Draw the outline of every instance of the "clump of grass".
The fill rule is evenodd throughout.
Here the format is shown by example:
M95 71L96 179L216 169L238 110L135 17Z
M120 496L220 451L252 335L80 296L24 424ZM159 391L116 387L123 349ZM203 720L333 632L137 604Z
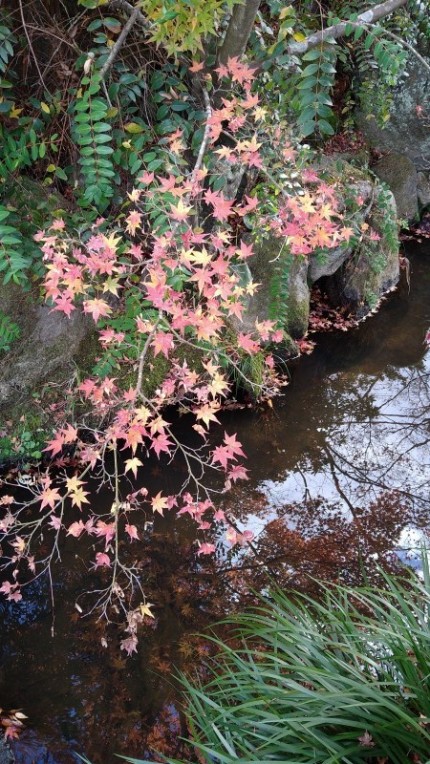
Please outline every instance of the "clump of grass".
M228 645L214 638L217 655L207 663L204 682L183 679L187 702L186 711L191 737L199 761L214 764L353 764L357 762L404 764L411 761L426 764L430 759L430 575L425 561L423 581L414 573L407 582L385 574L386 590L340 588L326 589L323 601L318 602L305 596L291 596L277 590L257 608L226 621L234 631ZM125 760L139 764L137 759Z

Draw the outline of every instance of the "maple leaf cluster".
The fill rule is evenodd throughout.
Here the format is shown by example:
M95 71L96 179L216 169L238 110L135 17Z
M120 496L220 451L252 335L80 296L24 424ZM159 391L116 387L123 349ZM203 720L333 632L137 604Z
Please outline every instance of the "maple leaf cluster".
M313 187L299 194L287 197L279 207L278 214L268 220L269 227L278 236L284 238L290 251L294 255L308 255L317 251L331 249L349 241L354 232L352 228L345 225L340 210L335 188L318 179L311 176Z
M98 544L91 565L99 576L112 576L96 605L109 620L112 612L125 614L126 635L120 646L130 655L136 648L138 627L152 618L141 583L140 570L121 561L119 538L130 544L142 542L146 527L131 514L140 509L145 517L172 511L192 517L197 529L196 552L199 557L215 552L215 544L205 539L216 523L224 523L224 540L230 545L251 543L252 533L238 530L232 519L214 507L212 493L227 491L235 481L247 478L242 447L235 435L226 433L214 448L209 441L209 428L219 423L218 415L231 388L228 368L241 374L241 359L258 353L263 355L263 378L255 390L257 398L277 394L281 384L267 343L282 341L283 331L272 321L257 319L251 329L233 331L243 318L245 300L258 288L252 281L242 283L236 267L253 254L252 245L239 238L245 216L258 213L258 197L229 198L212 184L208 163L198 162L186 177L173 162L169 174L142 173L138 186L129 193L130 207L122 223L97 220L89 231L78 236L59 218L37 236L46 270L43 291L52 308L70 318L76 310L91 316L98 328L101 351L115 352L114 375L95 375L79 382L73 394L90 414L81 423L64 421L44 448L53 465L38 474L33 484L25 486L26 498L19 500L8 494L0 500L0 540L7 539L12 553L2 557L1 568L12 570L12 579L1 584L0 591L8 600L17 601L22 597L20 582L48 567L59 551L61 534L77 540L86 537ZM236 58L215 70L220 82L228 76L239 89L208 112L205 129L207 144L220 160L259 172L264 160L265 110L252 90L254 71ZM285 197L270 225L284 239L293 254L307 254L316 248L332 247L347 238L333 189L318 181L314 190ZM186 462L188 477L178 494L152 493L141 483L148 457L171 460L178 454ZM200 447L179 442L172 424L165 418L168 405L178 405L192 417L192 426L201 439ZM114 489L114 501L104 514L94 513L87 481L91 474ZM157 389L148 394L144 385L157 355L166 358L166 374ZM296 152L277 129L272 139L284 162L294 162ZM184 152L183 135L178 130L164 141L170 157ZM116 325L131 292L137 309L125 328ZM52 550L36 561L34 551L38 535L52 538ZM132 475L139 487L124 498L120 494L120 479ZM220 474L223 482L211 491L202 479L208 469ZM164 224L151 227L151 209L161 214ZM225 131L230 137L228 146L214 147ZM187 349L199 357L197 364L187 361ZM115 467L107 467L107 456L113 454ZM124 368L131 383L124 389ZM72 461L64 456L71 447L74 453ZM308 183L316 185L313 173L308 174Z

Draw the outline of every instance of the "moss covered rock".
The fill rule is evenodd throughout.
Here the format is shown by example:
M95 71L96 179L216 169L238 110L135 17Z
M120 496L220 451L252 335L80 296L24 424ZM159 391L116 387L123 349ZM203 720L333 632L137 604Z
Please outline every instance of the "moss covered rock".
M303 337L308 330L310 303L310 286L324 277L330 295L337 305L346 304L360 316L372 309L383 293L392 288L399 279L399 253L397 209L392 193L374 180L368 171L357 168L335 156L322 158L317 168L327 183L336 184L346 223L351 220L357 231L363 230L363 235L348 243L324 252L312 253L307 257L290 255L285 240L269 232L256 232L253 237L254 253L247 262L249 277L259 284L258 291L248 301L244 319L246 329L250 332L256 321L268 318L276 321L293 340ZM373 230L378 234L379 239L365 233Z
M0 370L0 414L11 417L16 406L19 410L32 402L35 395L41 392L43 386L46 382L63 385L72 378L78 366L88 367L94 359L96 348L94 323L87 317L77 310L70 318L39 303L37 291L23 292L19 286L0 286L0 309L12 319L20 328L20 338L14 343L9 352L3 354Z
M377 177L387 185L393 194L396 203L397 215L400 219L413 222L418 219L419 214L418 203L418 173L412 160L405 155L393 152L383 157L371 168Z
M369 146L380 151L392 151L406 156L411 160L418 171L430 171L430 131L428 126L430 115L430 73L416 57L411 55L405 74L398 86L393 89L393 101L389 120L381 127L375 117L361 111L357 112L356 117L357 123ZM430 63L429 51L424 51L425 58Z

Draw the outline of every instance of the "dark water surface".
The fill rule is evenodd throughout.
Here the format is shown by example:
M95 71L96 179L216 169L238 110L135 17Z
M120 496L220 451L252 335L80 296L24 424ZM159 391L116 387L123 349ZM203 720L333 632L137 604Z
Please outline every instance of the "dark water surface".
M430 324L430 246L413 249L410 291L406 281L383 305L379 313L349 333L322 336L312 356L303 358L292 371L292 380L283 399L270 408L226 415L223 427L237 433L247 453L251 479L226 496L222 503L235 517L239 526L254 530L257 560L246 552L226 552L221 542L216 561L204 568L196 560L192 529L182 518L157 521L150 543L140 552L158 619L143 641L139 655L127 660L119 653L119 635L112 626L106 633L103 625L82 620L73 606L87 568L72 542L65 550L60 583L56 588L55 637L51 636L52 619L48 592L41 582L31 602L4 613L1 648L0 707L22 707L29 718L29 728L15 748L18 763L70 764L77 761L73 752L85 753L95 764L115 762L114 752L144 757L150 748L159 749L168 742L173 753L181 728L172 666L196 664L206 647L191 634L247 598L248 587L267 587L267 568L281 585L309 589L309 574L350 583L375 574L376 561L394 569L403 558L417 565L420 547L430 531L430 376L430 353L423 341ZM161 479L175 484L181 468L173 467ZM101 646L107 636L108 648Z

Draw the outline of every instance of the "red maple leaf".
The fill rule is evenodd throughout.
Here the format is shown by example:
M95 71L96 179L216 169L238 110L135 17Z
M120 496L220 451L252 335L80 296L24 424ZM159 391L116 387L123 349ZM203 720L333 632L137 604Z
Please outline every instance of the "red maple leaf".
M50 451L53 456L61 452L64 444L65 443L65 439L64 435L60 432L55 434L55 438L48 442L48 445L42 451Z
M229 447L224 445L225 446L217 446L214 450L212 456L212 464L220 463L223 468L227 470L228 462L231 460L236 460L236 458Z
M205 193L204 196L205 201L213 206L213 214L216 219L220 221L227 220L231 212L233 202L226 199L218 192L214 192L208 189Z
M174 346L173 337L171 333L160 331L155 334L150 346L154 349L154 356L157 356L160 352L167 358L170 350L172 350Z
M224 432L224 442L229 448L232 454L236 454L245 457L245 455L242 449L241 444L236 438L236 434L230 435Z

